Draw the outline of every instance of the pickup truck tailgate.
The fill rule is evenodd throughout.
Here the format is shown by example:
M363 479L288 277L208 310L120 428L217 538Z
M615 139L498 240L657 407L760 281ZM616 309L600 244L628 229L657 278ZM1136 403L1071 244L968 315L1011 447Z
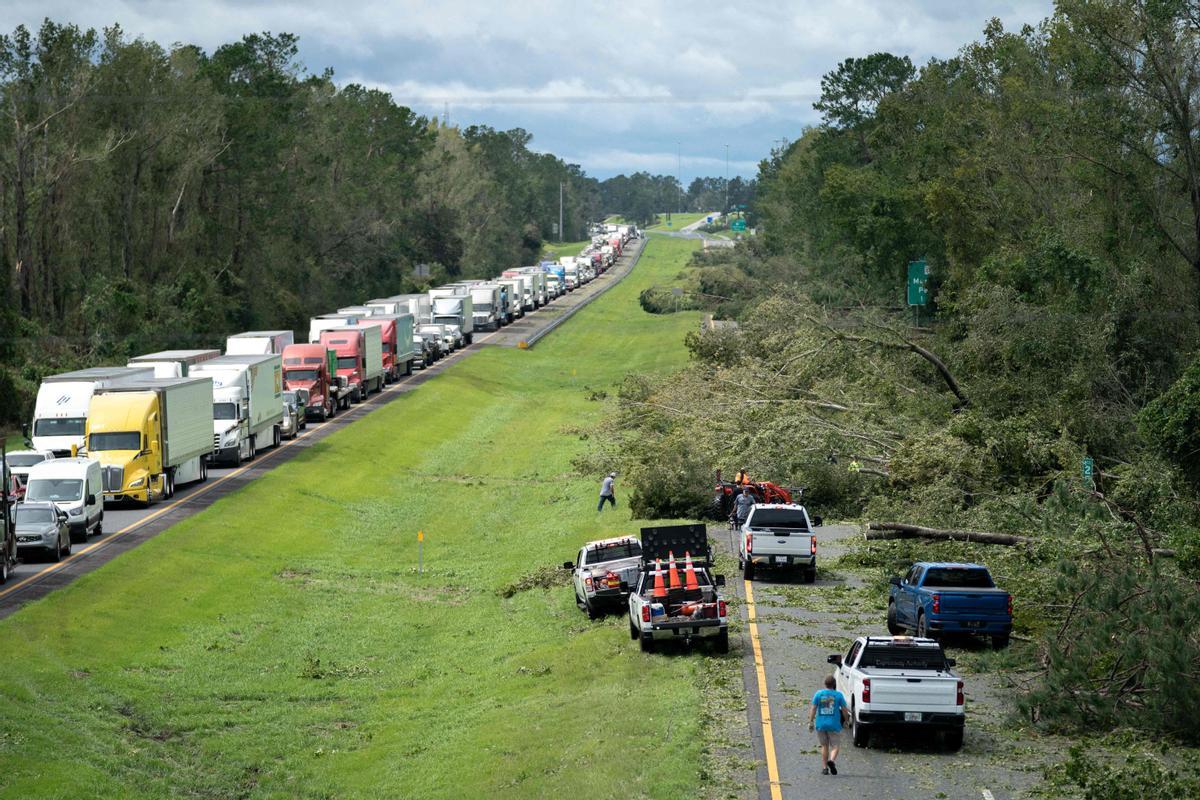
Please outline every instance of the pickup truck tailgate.
M908 676L891 671L865 670L864 676L870 678L871 697L870 706L872 710L911 710L954 712L957 707L957 691L958 679L951 676Z
M792 531L784 530L776 531L751 529L751 545L750 550L755 556L778 555L786 555L808 557L812 552L812 534L808 531Z
M977 617L993 616L1008 617L1008 593L999 589L952 590L948 591L930 587L928 591L939 596L941 614L972 616Z

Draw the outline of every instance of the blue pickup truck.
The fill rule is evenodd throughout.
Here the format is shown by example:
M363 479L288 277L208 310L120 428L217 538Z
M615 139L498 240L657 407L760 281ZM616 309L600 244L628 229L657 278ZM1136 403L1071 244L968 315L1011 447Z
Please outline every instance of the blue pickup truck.
M1012 627L1012 596L996 586L986 567L976 564L919 562L912 565L904 577L891 577L887 621L888 631L894 635L911 630L917 637L933 637L943 633L964 633L990 636L994 648L999 649L1008 645Z

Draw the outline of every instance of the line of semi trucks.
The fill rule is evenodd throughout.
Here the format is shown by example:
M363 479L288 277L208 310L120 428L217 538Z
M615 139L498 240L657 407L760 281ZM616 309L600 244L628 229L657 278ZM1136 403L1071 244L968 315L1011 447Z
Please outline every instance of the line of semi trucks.
M157 351L132 358L123 366L96 367L45 377L39 386L31 425L24 433L32 449L6 453L4 493L26 503L53 503L66 518L73 542L102 533L104 502L133 501L145 506L172 497L178 486L207 479L209 464L241 465L263 450L278 446L286 432L292 435L310 419L322 421L382 390L385 386L471 343L476 331L495 331L599 276L611 266L638 232L631 226L608 225L581 255L505 271L494 280L467 280L436 287L424 293L379 298L311 318L306 342L295 342L293 330L252 331L228 336L224 353L215 349ZM11 558L7 544L0 552L0 582L6 577ZM15 550L44 548L41 542L20 542Z

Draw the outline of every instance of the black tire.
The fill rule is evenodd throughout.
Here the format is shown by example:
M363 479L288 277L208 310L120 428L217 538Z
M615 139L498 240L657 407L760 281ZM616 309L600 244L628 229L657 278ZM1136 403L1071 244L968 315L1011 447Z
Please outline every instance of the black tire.
M98 537L103 535L103 514L102 512L100 519L95 528L94 535Z
M729 515L725 508L725 505L721 497L714 496L711 500L709 506L709 513L711 520L718 521L729 519Z
M636 627L632 621L630 621L629 626L630 630L630 634L631 640L637 640L639 637L639 633Z
M200 467L200 482L207 482L209 467L207 458L202 457Z
M720 654L727 654L729 651L729 633L727 628L721 630L714 644L715 651Z
M652 653L654 650L654 643L653 639L647 636L642 636L640 639L640 648L643 653Z
M600 618L602 616L602 612L591 604L585 599L584 602L584 609L590 621Z
M406 366L404 374L406 377L413 375L414 359L410 359L406 361Z
M992 646L994 650L1000 650L1008 647L1010 643L1010 634L1003 634L1001 635L995 635L991 637Z
M754 579L755 571L755 566L752 560L748 558L745 562L743 568L743 576L744 580L751 581Z
M930 638L924 613L919 611L915 631L916 638Z
M810 568L806 568L804 572L803 579L805 583L811 584L815 583L816 577L816 566Z
M51 563L59 563L62 559L62 550L61 541L56 541L55 546L47 555L48 559Z
M278 448L281 444L282 441L281 430L279 426L273 426L273 448Z
M853 704L851 710L851 716L852 740L855 747L864 748L869 747L870 737L870 731L869 727L859 722Z
M62 555L69 557L72 553L73 549L73 545L71 537L69 533L68 534L65 546L62 551Z
M945 749L951 752L958 752L962 748L964 737L964 729L960 728L953 728L945 731L943 735L943 745Z
M173 498L175 493L175 479L173 470L169 470L164 476L164 486L167 500Z
M232 464L233 468L237 468L241 466L243 462L242 452L242 448L240 444L239 444L235 451Z
M904 633L904 627L899 625L897 619L896 607L894 602L890 602L887 611L887 629L890 634L897 635Z
M6 552L0 555L0 585L7 583L9 576L9 562L8 553Z

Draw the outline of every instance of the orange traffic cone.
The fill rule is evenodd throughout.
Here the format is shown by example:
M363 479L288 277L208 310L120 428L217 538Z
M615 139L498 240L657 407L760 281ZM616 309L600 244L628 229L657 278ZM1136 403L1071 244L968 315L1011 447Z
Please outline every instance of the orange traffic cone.
M685 552L685 597L689 600L694 600L699 599L702 595L701 589L699 585L692 559L689 552Z
M675 559L673 552L669 552L669 589L674 590L682 588L682 584L680 578L677 568Z
M667 592L663 582L663 576L660 559L655 559L655 569L653 574L654 582L652 597L657 600L666 600Z

